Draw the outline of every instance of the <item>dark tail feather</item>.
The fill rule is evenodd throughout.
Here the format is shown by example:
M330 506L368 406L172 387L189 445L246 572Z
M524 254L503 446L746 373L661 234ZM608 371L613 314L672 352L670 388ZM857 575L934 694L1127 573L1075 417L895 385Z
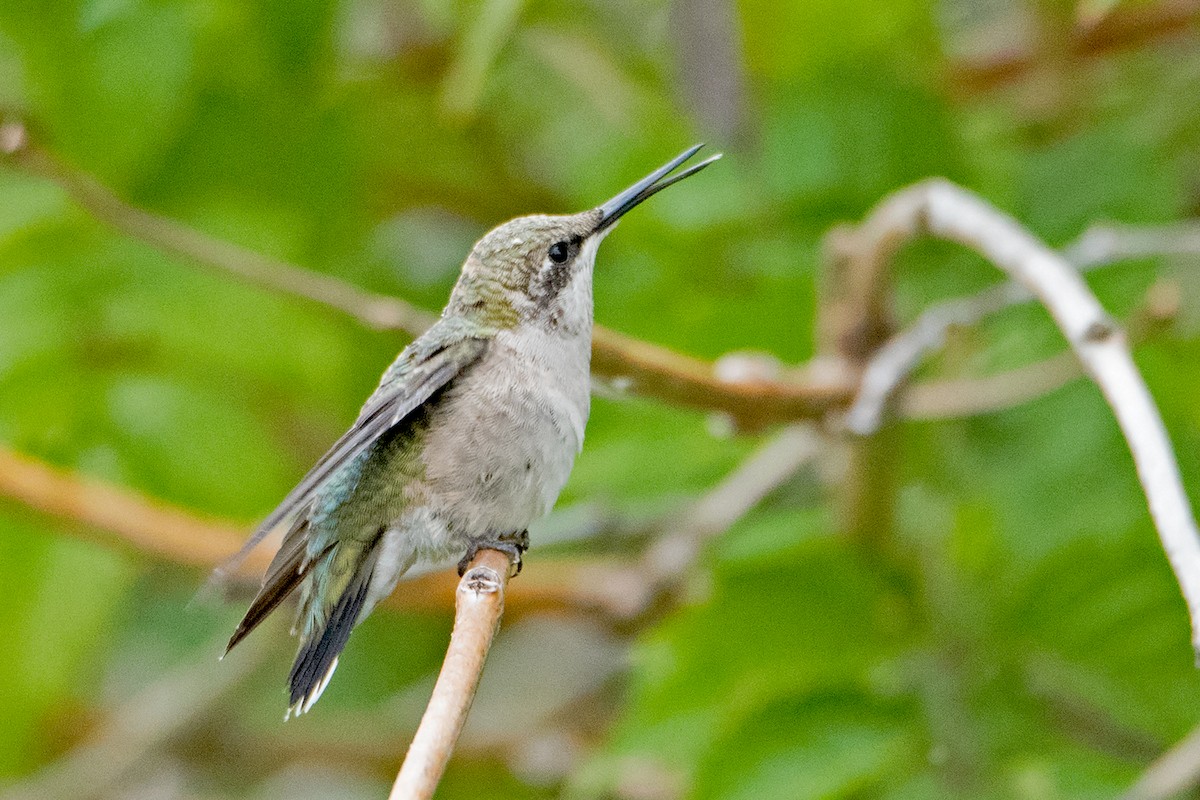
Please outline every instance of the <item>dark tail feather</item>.
M303 644L289 676L290 696L289 716L307 712L323 692L337 664L338 656L345 646L365 603L374 568L374 558L370 556L359 569L354 579L338 600L320 633Z
M252 631L285 599L296 589L306 576L309 568L317 559L307 560L307 520L300 520L287 535L265 574L262 586L227 644L225 655Z

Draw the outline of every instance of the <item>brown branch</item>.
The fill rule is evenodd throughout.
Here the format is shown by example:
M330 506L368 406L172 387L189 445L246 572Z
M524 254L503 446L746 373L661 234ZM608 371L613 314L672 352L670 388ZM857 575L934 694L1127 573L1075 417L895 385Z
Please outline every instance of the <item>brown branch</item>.
M617 560L572 558L541 561L523 576L520 591L508 599L510 616L565 608L598 612L614 619L627 620L646 610L649 599L659 594L668 552L694 560L705 541L724 531L774 488L814 456L815 434L803 428L786 428L686 512L682 523L672 526L641 567ZM130 490L50 466L30 457L0 448L0 496L68 524L68 530L107 546L206 571L222 563L244 543L248 526L200 515ZM409 610L442 611L453 607L458 583L451 571L439 571L402 581L384 605ZM269 546L252 550L237 575L251 581L263 573L271 557Z
M851 229L839 227L829 231L824 242L824 287L818 317L818 331L821 356L856 375L855 386L860 387L870 360L894 331L890 264L893 250L901 245L898 237L882 230L877 237L861 236ZM875 550L891 539L898 482L896 465L901 458L902 434L895 427L853 439L846 444L846 467L836 497L838 527L849 539ZM897 241L882 244L891 237ZM872 224L868 218L863 227Z
M127 489L65 471L12 451L0 449L0 495L69 524L70 531L109 546L176 564L207 570L214 568L239 549L247 535L247 528L230 521L207 518ZM623 570L613 562L601 560L547 561L522 579L522 591L510 599L510 613L520 615L550 608L585 608L620 616L626 614L628 582L613 581ZM385 605L411 610L443 611L452 608L457 580L451 571L441 571L401 582ZM249 554L238 574L250 580L262 574L271 558L270 547L261 547Z
M393 330L417 335L434 322L435 316L398 299L370 293L338 279L265 256L248 249L207 235L162 216L150 213L125 203L109 190L85 174L71 169L31 141L19 123L10 122L0 127L0 153L5 153L24 171L55 183L94 218L129 236L170 254L233 276L249 284L268 290L306 299L340 311L377 330ZM10 148L2 147L8 141Z
M1200 14L1200 4L1193 0L1174 0L1153 5L1133 4L1117 8L1093 24L1077 24L1065 46L1065 56L1077 60L1100 57L1125 50L1151 45L1164 40L1194 34ZM1002 86L1016 82L1035 72L1039 64L1036 54L1030 50L1014 49L989 58L963 61L947 68L946 79L952 93L960 97L966 97L990 91Z
M247 534L242 527L230 522L206 518L134 492L52 467L26 456L0 449L0 495L18 501L35 510L71 523L109 546L116 546L187 566L210 569L239 549ZM244 566L246 574L261 573L266 568L266 554L260 550L252 554Z
M974 249L1031 292L1050 313L1076 355L1106 399L1129 446L1155 525L1188 607L1193 627L1193 644L1200 646L1200 536L1160 414L1132 359L1124 332L1106 313L1077 272L1067 261L1028 233L1017 222L969 192L944 180L933 180L904 189L881 202L852 236L858 239L856 246L863 252L892 255L898 245L926 233Z
M0 154L25 171L55 183L92 216L120 232L159 249L273 292L302 298L340 311L374 329L419 335L436 317L399 299L367 292L333 277L265 256L207 235L169 219L131 206L94 180L73 169L30 140L27 129L19 122L0 124ZM685 407L727 413L742 429L758 429L771 423L821 417L828 409L848 403L854 387L833 379L820 379L802 370L789 370L776 380L723 381L714 373L713 364L597 326L593 335L592 371L635 393Z
M145 495L54 467L24 455L0 448L0 496L68 524L69 531L116 549L206 571L224 562L245 541L248 526L202 516ZM567 608L594 611L615 619L629 619L644 610L650 582L638 568L619 560L571 558L540 561L522 577L521 591L507 599L510 616ZM799 468L810 455L810 433L787 429L759 454L702 498L688 514L684 531L703 540L726 529L775 484ZM451 571L439 571L402 581L384 605L406 610L445 611L454 605L458 581ZM250 581L261 575L271 557L269 546L254 549L242 565L238 575ZM793 469L785 466L793 457L800 459ZM781 451L796 442L796 453ZM778 469L786 470L782 477L773 477ZM761 477L747 479L744 471Z
M454 626L448 651L428 705L389 796L390 800L427 800L432 797L448 762L475 695L485 662L504 609L505 589L513 563L506 554L493 550L483 550L476 555L459 583Z
M724 380L715 373L714 364L598 326L593 335L592 372L634 393L683 407L723 413L729 416L741 431L757 431L773 423L817 419L829 411L846 405L854 394L854 385L841 374L819 375L805 368L785 370L776 379L750 378L736 381Z

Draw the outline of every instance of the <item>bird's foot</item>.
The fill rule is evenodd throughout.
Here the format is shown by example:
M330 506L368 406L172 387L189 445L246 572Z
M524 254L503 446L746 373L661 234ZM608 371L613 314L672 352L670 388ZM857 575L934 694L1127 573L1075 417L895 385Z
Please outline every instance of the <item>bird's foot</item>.
M508 555L515 569L511 576L520 574L523 564L522 556L529 546L529 538L528 531L522 531L514 536L492 539L486 539L471 542L464 556L458 563L458 573L460 577L464 575L473 560L480 551L490 549L499 551Z

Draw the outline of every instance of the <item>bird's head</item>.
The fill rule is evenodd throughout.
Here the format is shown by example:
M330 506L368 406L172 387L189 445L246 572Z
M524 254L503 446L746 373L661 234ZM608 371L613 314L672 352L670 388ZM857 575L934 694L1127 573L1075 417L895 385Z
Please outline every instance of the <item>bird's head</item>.
M599 244L626 212L661 190L697 172L721 157L719 153L674 175L668 175L695 154L703 145L695 145L597 208L571 215L534 215L513 219L494 228L476 243L466 261L446 312L471 316L492 327L511 328L524 323L536 323L571 332L591 323L593 265Z

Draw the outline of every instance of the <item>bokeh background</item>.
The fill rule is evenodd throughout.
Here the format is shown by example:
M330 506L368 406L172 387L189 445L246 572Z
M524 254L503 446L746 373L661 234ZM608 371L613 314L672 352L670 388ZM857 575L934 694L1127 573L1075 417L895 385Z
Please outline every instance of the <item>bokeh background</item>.
M925 176L944 175L980 193L1057 247L1095 223L1176 224L1200 213L1200 4L1183 0L808 0L680 0L676 2L499 0L6 0L0 4L0 109L50 152L130 201L218 238L438 310L473 239L511 215L590 208L695 140L726 152L724 161L634 212L604 244L595 278L597 320L622 332L709 360L734 351L763 351L790 365L814 356L823 234L837 222L858 219L888 192ZM802 470L706 549L682 599L637 626L561 607L508 619L440 798L1089 798L1118 796L1200 721L1200 676L1193 667L1186 612L1155 536L1124 445L1095 388L1080 380L1026 404L960 419L895 424L876 456L892 481L870 536L842 529L837 465ZM331 687L310 716L281 723L292 644L281 619L220 665L215 659L245 600L193 599L205 577L6 498L0 504L0 796L131 798L367 798L384 797L447 643L449 612L380 610L356 632ZM5 448L250 530L350 421L405 337L370 331L342 314L205 271L93 219L54 184L5 161L0 164L0 444ZM593 557L631 558L772 433L736 434L711 415L605 391L595 398L586 448L545 536L526 559L526 574ZM1169 426L1190 491L1200 489L1199 259L1185 255L1123 262L1090 279L1112 313L1127 319L1156 280L1178 292L1178 319L1135 351ZM980 376L1052 356L1064 345L1042 311L1027 307L954 336L927 376ZM898 318L998 279L991 267L951 246L917 245L902 257L894 290Z

